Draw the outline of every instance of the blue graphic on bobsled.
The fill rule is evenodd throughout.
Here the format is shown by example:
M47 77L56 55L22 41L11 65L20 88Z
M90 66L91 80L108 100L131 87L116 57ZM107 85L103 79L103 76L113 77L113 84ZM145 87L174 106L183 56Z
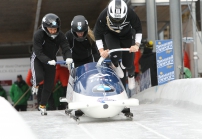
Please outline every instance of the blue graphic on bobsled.
M103 96L103 92L107 93L106 96L109 96L119 94L123 92L124 90L123 86L120 80L116 75L113 70L108 66L110 65L105 64L101 67L96 67L97 62L96 64L95 62L93 63L89 63L79 67L76 69L75 70L76 76L75 74L74 91L77 93L82 94L88 96Z

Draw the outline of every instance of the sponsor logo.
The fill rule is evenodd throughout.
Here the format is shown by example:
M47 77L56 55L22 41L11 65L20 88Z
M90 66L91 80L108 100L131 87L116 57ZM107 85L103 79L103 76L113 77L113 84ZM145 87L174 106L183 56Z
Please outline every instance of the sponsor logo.
M82 25L81 22L78 22L77 25L77 29L80 30L82 29Z
M105 74L99 73L97 74L96 74L90 77L89 79L98 78L102 77L111 76L109 74Z
M105 103L105 101L116 101L114 99L106 98L108 97L104 97L102 98L98 98L98 100L96 101L103 103Z
M54 25L58 24L54 21L52 23L52 25L56 26Z
M109 85L99 84L100 85L95 85L97 86L93 87L92 92L95 93L101 93L110 92L114 92L115 90L115 88L114 87Z

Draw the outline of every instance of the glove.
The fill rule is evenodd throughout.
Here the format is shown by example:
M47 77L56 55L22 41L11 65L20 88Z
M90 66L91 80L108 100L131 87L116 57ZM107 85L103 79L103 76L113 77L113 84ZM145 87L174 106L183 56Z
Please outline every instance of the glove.
M56 61L54 60L52 60L47 62L49 63L47 64L52 65L56 65Z
M72 58L68 58L67 57L66 62L67 65L72 63L73 61L73 59Z

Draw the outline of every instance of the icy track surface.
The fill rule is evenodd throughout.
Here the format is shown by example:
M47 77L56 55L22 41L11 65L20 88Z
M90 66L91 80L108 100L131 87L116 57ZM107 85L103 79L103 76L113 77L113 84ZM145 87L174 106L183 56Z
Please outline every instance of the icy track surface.
M194 112L188 111L185 109L167 105L151 104L141 104L141 105L132 109L133 114L134 112L134 117L132 121L127 119L123 114L121 114L113 118L105 119L93 119L86 117L81 117L79 126L73 119L71 119L62 111L49 111L47 116L41 116L39 111L31 112L25 112L21 113L21 114L27 123L38 137L40 139L202 139L202 123L201 119L202 115Z
M29 125L23 127L23 122L19 123L11 123L14 121L8 122L10 119L14 119L15 115L7 115L1 111L5 108L5 104L0 104L1 107L0 112L7 121L1 119L0 127L0 131L6 131L9 136L14 129L22 131L29 128L31 129L38 139L202 139L202 78L196 79L176 80L166 84L166 85L155 87L145 90L145 91L135 95L134 97L140 100L140 105L131 109L134 115L133 120L129 120L122 114L119 115L113 118L105 119L93 119L84 116L80 118L80 124L78 125L73 119L66 115L64 111L48 111L48 116L41 116L40 111L24 112L16 113L24 119L24 124ZM30 138L32 133L26 138ZM14 124L16 128L12 128Z

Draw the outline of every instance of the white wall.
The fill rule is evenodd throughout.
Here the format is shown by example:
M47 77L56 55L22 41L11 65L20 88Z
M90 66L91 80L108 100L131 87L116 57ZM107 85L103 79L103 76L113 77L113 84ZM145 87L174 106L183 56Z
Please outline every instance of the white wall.
M28 71L30 68L30 58L15 58L13 59L0 59L0 81L5 80L12 80L12 84L13 83L16 81L17 77L17 75L21 74L24 80L26 80L26 78ZM8 101L12 103L10 98L9 95L9 91L11 86L3 86L3 88L7 91ZM30 106L31 110L33 106L36 102L36 96L33 100L29 101L28 102L28 109ZM59 62L60 61L64 59L60 56L56 58Z
M0 59L0 80L12 80L12 82L16 81L18 73L22 75L24 80L25 80L27 75L28 69L30 69L30 58L17 58L13 59ZM10 87L11 86L3 86L6 91L9 91ZM60 57L57 57L57 60L62 60L62 59L61 55Z
M37 139L35 135L28 126L19 114L4 98L0 97L0 139Z
M181 79L172 81L164 85L160 86L156 86L148 89L133 96L133 97L137 98L141 102L160 103L172 104L177 106L181 106L187 108L202 108L202 78L193 78L189 79ZM201 111L202 111L202 109L198 109Z

